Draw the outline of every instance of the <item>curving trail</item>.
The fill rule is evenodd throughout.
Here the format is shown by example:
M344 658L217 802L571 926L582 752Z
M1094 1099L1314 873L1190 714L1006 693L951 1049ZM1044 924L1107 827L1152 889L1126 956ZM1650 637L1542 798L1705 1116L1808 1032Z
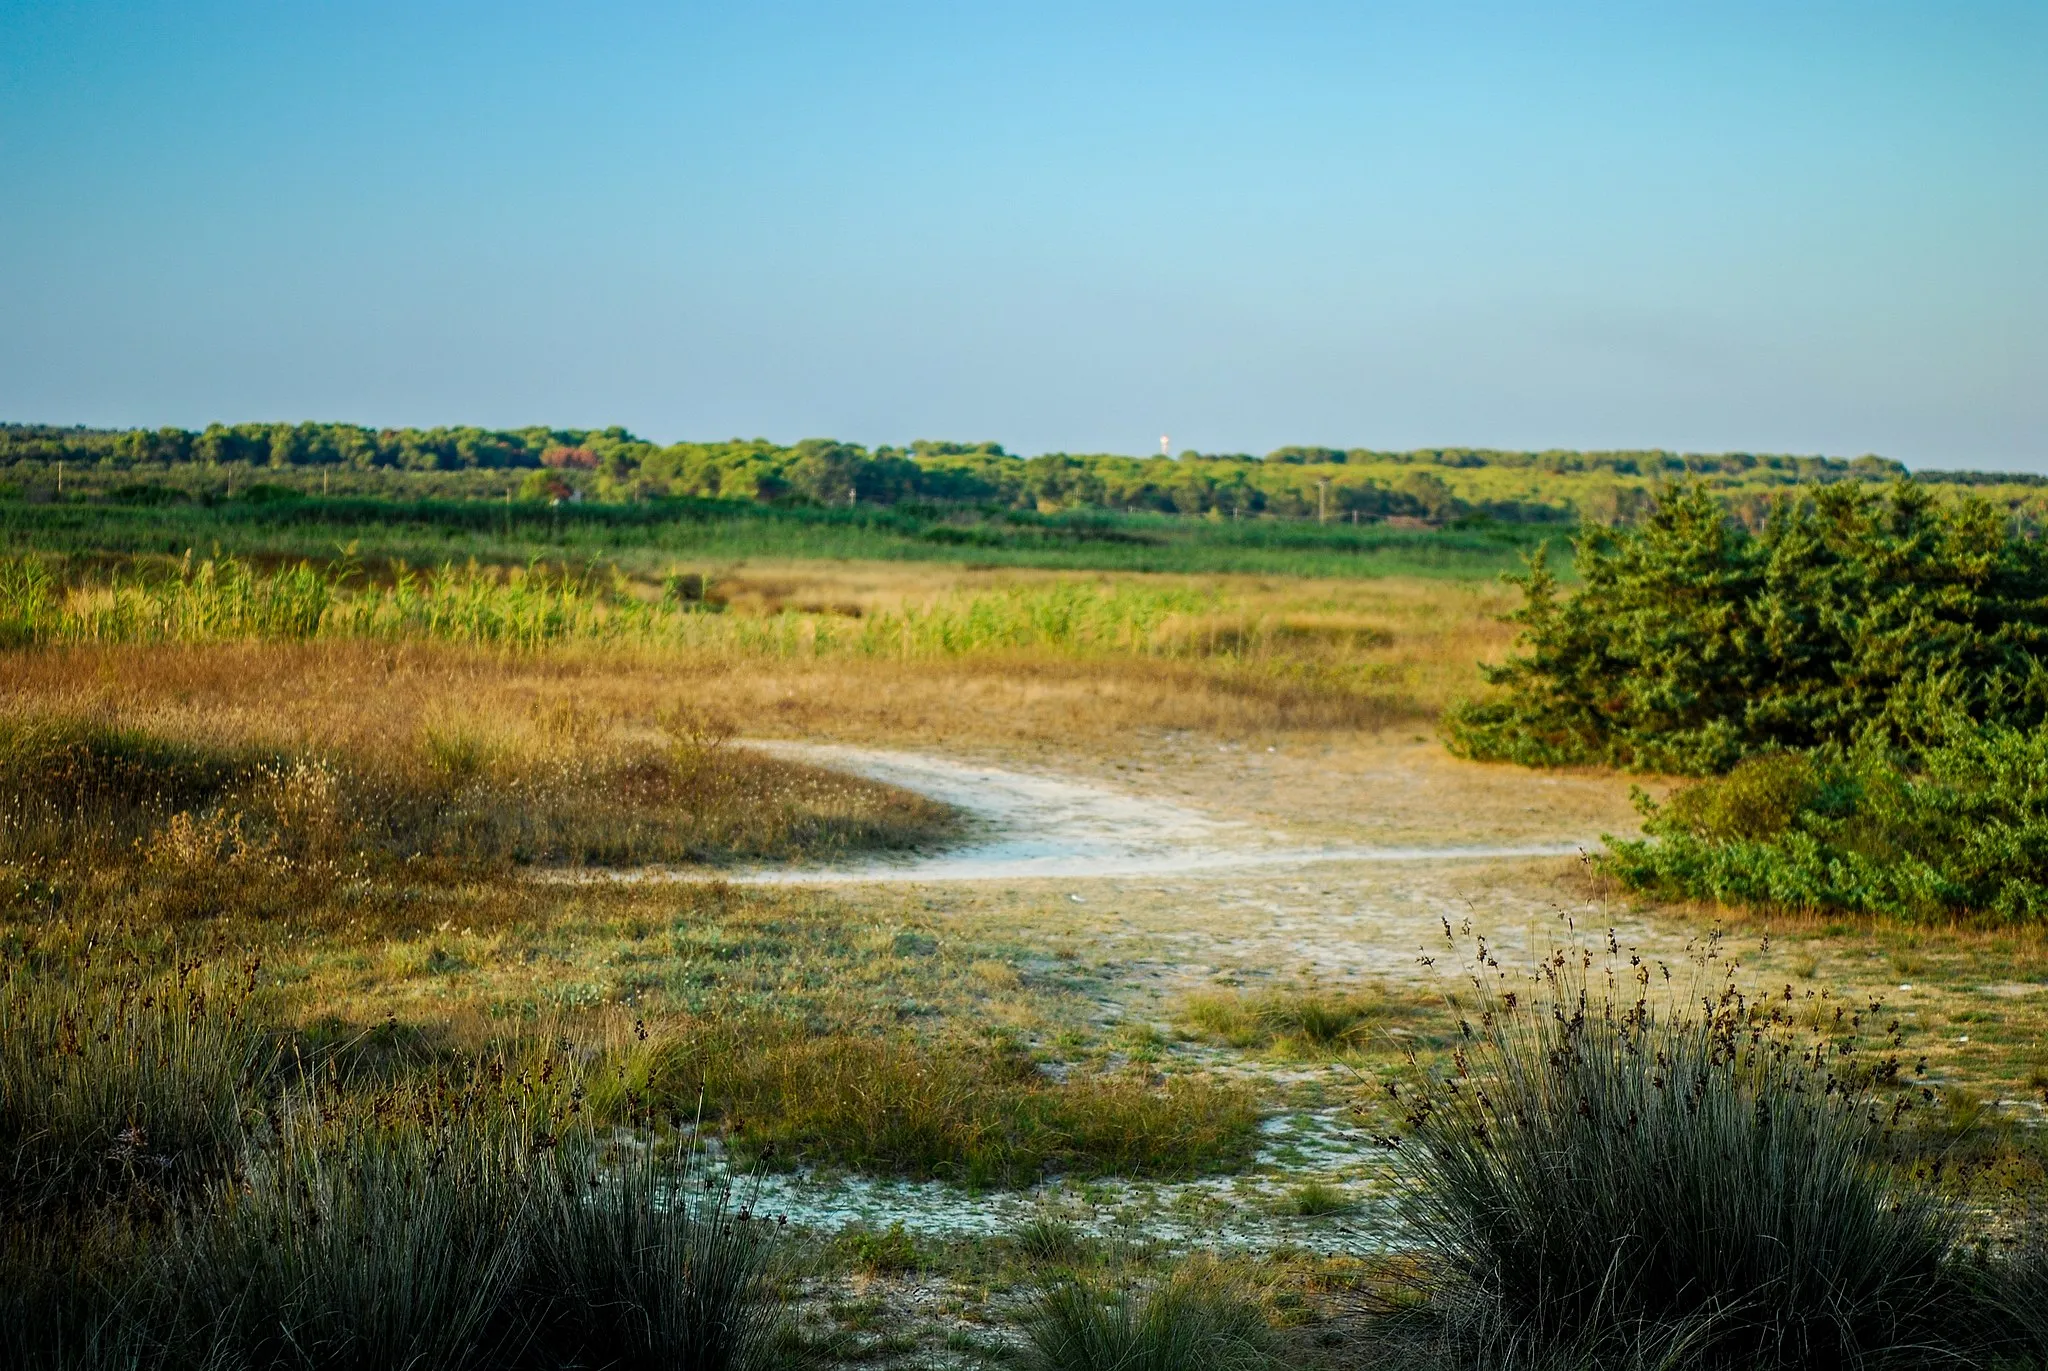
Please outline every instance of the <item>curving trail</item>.
M835 745L764 741L747 744L764 751L899 786L957 808L970 816L970 836L966 844L936 852L876 858L839 866L765 868L728 874L726 880L754 884L843 884L952 882L1054 878L1154 877L1327 863L1403 863L1570 856L1593 844L1591 837L1506 845L1388 846L1301 843L1243 822L1219 820L1183 806L1085 781L968 763L918 753ZM647 869L617 874L624 879L702 879L702 870Z

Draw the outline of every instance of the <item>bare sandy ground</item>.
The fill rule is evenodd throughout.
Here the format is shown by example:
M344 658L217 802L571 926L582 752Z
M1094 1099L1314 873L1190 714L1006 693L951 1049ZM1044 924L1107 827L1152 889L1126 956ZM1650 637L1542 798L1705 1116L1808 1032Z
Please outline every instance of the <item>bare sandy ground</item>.
M929 882L1154 876L1326 863L1464 861L1520 857L1569 856L1597 840L1592 832L1545 842L1480 842L1440 846L1315 842L1247 818L1220 817L1184 802L1124 786L919 753L830 745L765 742L755 747L910 789L969 814L972 836L967 843L946 851L834 868L758 871L738 877L744 882L809 883Z
M1121 755L1025 751L944 753L788 742L750 744L914 789L968 813L970 838L946 851L832 867L756 869L727 875L738 883L827 884L884 917L910 900L927 921L994 927L1116 965L1126 1004L1108 1012L1144 1012L1139 1002L1205 982L1236 983L1282 977L1432 979L1447 953L1444 928L1486 936L1493 947L1536 952L1579 928L1612 926L1635 945L1676 956L1684 943L1588 901L1580 868L1603 834L1636 830L1628 780L1602 773L1544 773L1458 761L1433 742L1363 738L1310 745L1247 747L1167 733ZM701 870L620 872L624 879L703 879Z
M1683 930L1654 927L1589 899L1579 856L1604 834L1635 831L1628 780L1602 774L1547 774L1459 762L1432 742L1367 738L1266 748L1165 733L1117 756L1022 748L941 753L816 744L759 744L776 752L912 788L968 812L969 841L947 852L838 868L741 872L737 881L824 884L881 923L912 922L938 936L1013 947L1027 977L1085 970L1093 1024L1113 1032L1150 1028L1173 1040L1174 1005L1191 990L1296 981L1447 988L1482 934L1502 958L1533 958L1580 928L1604 943L1607 929L1650 955L1683 956ZM1399 1177L1350 1111L1362 1081L1348 1064L1266 1063L1180 1041L1170 1051L1179 1069L1219 1069L1261 1080L1276 1100L1250 1172L1172 1184L1115 1183L970 1197L943 1185L802 1176L770 1181L762 1204L823 1229L860 1221L938 1234L1001 1231L1049 1204L1091 1231L1133 1233L1172 1243L1256 1251L1289 1244L1332 1250L1368 1250L1394 1238ZM1286 1216L1279 1197L1308 1177L1338 1185L1361 1203L1351 1215L1314 1221Z

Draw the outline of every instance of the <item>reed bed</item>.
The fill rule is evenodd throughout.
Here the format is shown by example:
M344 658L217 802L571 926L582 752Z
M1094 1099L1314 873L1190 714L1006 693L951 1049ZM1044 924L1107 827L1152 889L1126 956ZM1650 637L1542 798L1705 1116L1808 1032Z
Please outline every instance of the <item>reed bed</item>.
M525 651L566 643L612 644L783 660L832 659L927 661L1002 654L1244 661L1336 655L1389 642L1385 629L1332 615L1249 612L1215 590L1129 579L1067 578L934 594L921 602L874 609L859 604L770 606L767 613L722 613L720 600L705 598L703 576L669 576L660 593L613 570L577 573L540 564L507 571L471 563L424 571L398 566L380 581L345 563L321 568L306 562L266 570L232 556L185 562L168 575L125 571L66 578L37 558L0 559L0 644L55 646L345 640L446 642Z

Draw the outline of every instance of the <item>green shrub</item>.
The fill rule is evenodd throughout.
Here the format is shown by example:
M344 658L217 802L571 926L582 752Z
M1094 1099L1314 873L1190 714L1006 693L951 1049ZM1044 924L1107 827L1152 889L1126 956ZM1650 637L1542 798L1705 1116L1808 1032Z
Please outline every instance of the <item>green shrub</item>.
M1805 754L1768 754L1744 760L1725 776L1683 788L1661 807L1640 797L1647 839L1610 841L1600 864L1629 887L1665 896L1808 910L1837 910L1917 919L1986 918L2004 922L2036 922L2048 916L2048 733L1953 721L1934 741L1910 755L1871 741L1848 749L1829 747Z
M1274 1340L1261 1306L1216 1266L1198 1263L1149 1288L1136 1288L1125 1282L1068 1275L1041 1287L1022 1316L1027 1340L1019 1362L1029 1371L1258 1371L1278 1365Z
M1948 1271L1953 1222L1930 1196L1894 1182L1880 1165L1876 1100L1830 1071L1832 1044L1796 1042L1785 1023L1727 990L1695 1010L1666 1013L1590 997L1575 974L1553 962L1534 1001L1501 993L1443 1077L1424 1077L1412 1102L1414 1221L1443 1281L1441 1308L1469 1324L1463 1334L1538 1365L1551 1355L1594 1366L1648 1361L1749 1368L1858 1366L1967 1335L1959 1290Z
M1445 739L1462 755L1540 765L1593 762L1690 774L1717 773L1757 753L1849 744L1874 726L1894 741L1916 741L1930 720L1956 711L1978 721L2026 729L2048 717L2048 674L2039 661L2048 643L2048 545L2010 531L2001 512L1979 499L1944 500L1904 480L1883 496L1843 483L1777 502L1760 534L1751 535L1701 486L1667 493L1638 529L1588 532L1575 545L1580 588L1567 598L1539 559L1523 579L1521 652L1487 674L1502 695L1456 708L1445 718Z

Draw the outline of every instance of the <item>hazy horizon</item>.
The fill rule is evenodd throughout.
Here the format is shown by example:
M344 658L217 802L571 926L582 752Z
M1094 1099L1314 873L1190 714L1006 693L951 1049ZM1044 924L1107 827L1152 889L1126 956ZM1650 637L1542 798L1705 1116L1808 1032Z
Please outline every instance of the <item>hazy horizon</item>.
M0 2L0 413L11 421L120 427L317 419L395 426L624 427L656 440L829 436L872 446L926 437L1068 452L1265 452L1284 445L1876 454L1922 468L2048 469L2048 8L2028 4L1717 6L1702 14L1596 5L981 6L354 5Z

